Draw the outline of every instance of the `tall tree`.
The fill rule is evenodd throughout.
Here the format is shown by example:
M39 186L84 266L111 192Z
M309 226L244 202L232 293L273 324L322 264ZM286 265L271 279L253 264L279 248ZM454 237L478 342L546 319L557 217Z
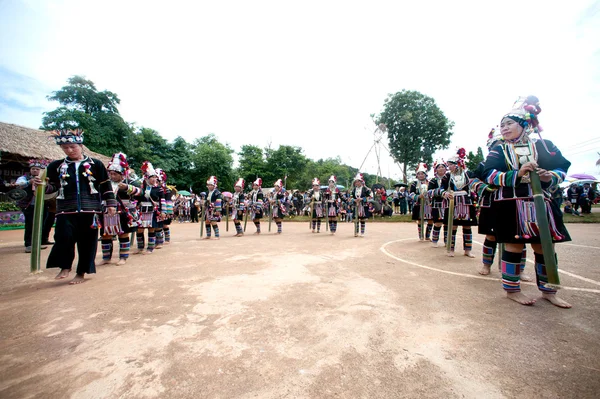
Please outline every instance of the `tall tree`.
M142 127L131 137L127 147L129 147L126 153L129 163L138 171L144 161L150 161L155 168L161 168L167 172L173 168L173 161L171 156L172 148L170 144L154 129Z
M308 161L303 152L302 148L294 146L280 145L278 149L268 151L268 157L266 161L267 169L265 172L264 185L271 188L277 179L284 179L287 175L286 187L296 187L301 184L300 178L305 167Z
M264 178L264 173L267 167L266 162L263 155L263 151L260 147L252 145L243 145L239 153L239 166L238 171L239 177L244 178L248 187L258 177Z
M484 157L483 152L481 147L478 147L475 155L471 150L468 154L466 164L467 169L471 171L475 171L480 163L484 161Z
M190 173L190 169L192 166L192 156L191 145L184 140L181 136L178 136L171 145L169 156L171 163L171 168L166 171L168 175L168 183L171 184L176 185L178 189L183 189L188 190L194 181L193 177Z
M219 182L218 184L221 191L230 191L233 189L234 179L232 166L233 162L232 155L234 151L228 145L220 143L214 134L210 134L194 141L191 154L192 168L191 172L194 177L194 181L192 185L194 191L198 192L206 190L206 181L212 175L216 176Z
M448 148L454 123L446 118L444 114L436 104L434 99L416 91L403 90L394 94L389 94L384 103L384 109L378 116L372 115L376 125L384 124L387 130L391 155L403 166L403 176L405 183L407 179L407 170L416 166L418 162L424 162L431 165L433 153L438 150Z
M99 92L92 81L80 76L74 76L68 79L68 84L46 98L50 100L59 102L62 106L52 111L44 113L41 129L46 130L51 130L67 128L82 128L85 133L85 144L92 150L109 156L123 150L123 143L128 141L133 132L132 128L123 120L118 111L119 99L115 93L108 91Z

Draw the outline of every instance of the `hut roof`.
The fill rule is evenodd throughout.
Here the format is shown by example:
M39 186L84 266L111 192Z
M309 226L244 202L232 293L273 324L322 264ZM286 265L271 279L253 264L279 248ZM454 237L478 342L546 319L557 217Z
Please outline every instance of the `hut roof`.
M49 136L48 132L36 129L33 129L17 125L0 122L0 152L18 155L24 157L54 160L64 158L65 154L55 143ZM106 164L110 161L109 157L93 152L84 146L84 153L89 156L100 160Z

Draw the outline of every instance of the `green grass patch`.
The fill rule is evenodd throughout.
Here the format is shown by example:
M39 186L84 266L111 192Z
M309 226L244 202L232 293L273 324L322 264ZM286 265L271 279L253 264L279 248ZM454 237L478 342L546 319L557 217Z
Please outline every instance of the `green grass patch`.
M565 223L600 223L600 212L593 212L590 214L585 214L581 216L575 216L571 214L566 214L568 213L563 214L563 219Z
M22 223L15 223L13 224L8 224L0 225L0 231L5 230L9 230L24 229L24 224Z

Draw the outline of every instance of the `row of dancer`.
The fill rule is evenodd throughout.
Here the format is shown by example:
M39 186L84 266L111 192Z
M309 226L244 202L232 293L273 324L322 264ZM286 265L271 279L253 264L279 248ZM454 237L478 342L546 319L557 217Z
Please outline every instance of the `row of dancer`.
M252 191L246 195L244 193L245 179L239 178L235 184L233 193L226 195L220 192L217 187L218 179L212 175L207 181L208 192L201 194L200 208L204 224L202 228L207 232L203 239L220 239L219 223L224 217L232 220L236 230L235 237L243 237L248 218L256 229L254 234L261 234L261 221L266 217L275 222L278 234L283 233L283 221L288 211L288 196L280 178L274 184L274 188L265 194L262 189L262 178L257 178L252 184ZM343 205L343 198L340 191L336 186L337 178L332 175L329 179L327 189L321 189L321 184L318 178L313 178L312 187L307 193L310 206L311 220L310 225L313 233L320 233L323 219L327 218L328 228L333 236L337 231L338 219ZM354 233L355 237L363 237L366 229L366 220L372 215L369 206L369 201L372 197L372 192L365 184L363 174L357 174L354 180L354 187L351 191L349 199L344 200L353 203L357 219L356 227Z

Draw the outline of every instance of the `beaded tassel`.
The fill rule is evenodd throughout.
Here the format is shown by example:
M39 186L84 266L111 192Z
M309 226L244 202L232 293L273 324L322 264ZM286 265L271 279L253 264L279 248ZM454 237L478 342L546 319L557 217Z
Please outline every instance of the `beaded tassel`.
M367 223L363 220L361 220L360 223L360 234L363 235L365 234L366 224Z
M317 226L317 232L319 232L321 227L321 220L319 220L321 219L317 220L316 224Z
M164 241L168 243L171 241L171 235L170 228L164 228Z
M280 221L278 222L276 222L277 228L277 233L281 234L282 232L282 222Z
M220 236L219 228L218 225L214 225L213 227L216 239L217 238L221 237Z
M206 229L206 237L211 237L212 233L211 232L211 225L209 224L207 224L205 225Z
M430 238L433 226L432 224L427 224L426 231L425 239L428 240Z

